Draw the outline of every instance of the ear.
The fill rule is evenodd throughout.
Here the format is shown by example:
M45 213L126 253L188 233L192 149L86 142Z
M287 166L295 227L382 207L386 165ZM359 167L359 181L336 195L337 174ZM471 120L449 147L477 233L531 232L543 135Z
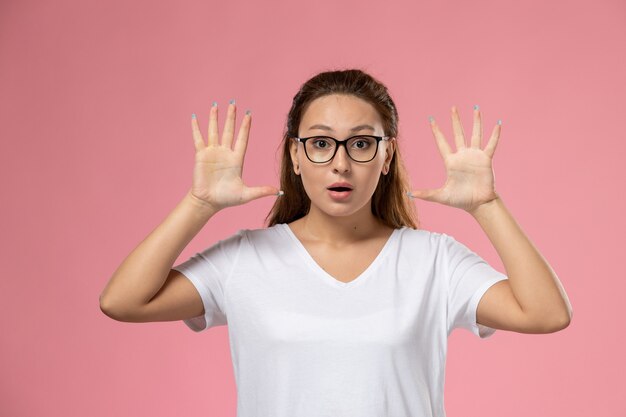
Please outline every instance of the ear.
M389 171L391 162L396 148L396 142L395 137L389 139L386 144L387 144L385 152L385 161L383 165L382 170L383 175L387 175Z
M289 145L290 155L295 175L300 175L300 172L298 158L298 143L294 138L290 138L290 147Z

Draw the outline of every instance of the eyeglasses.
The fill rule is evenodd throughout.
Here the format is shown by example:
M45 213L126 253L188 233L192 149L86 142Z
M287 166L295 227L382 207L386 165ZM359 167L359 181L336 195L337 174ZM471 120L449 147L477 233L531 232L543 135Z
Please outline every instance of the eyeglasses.
M342 141L339 141L334 138L326 136L316 136L304 138L295 137L296 141L304 144L305 153L308 159L314 163L326 163L333 159L339 147L344 146L349 157L356 162L368 162L374 159L377 153L378 143L382 140L388 140L390 136L357 135Z

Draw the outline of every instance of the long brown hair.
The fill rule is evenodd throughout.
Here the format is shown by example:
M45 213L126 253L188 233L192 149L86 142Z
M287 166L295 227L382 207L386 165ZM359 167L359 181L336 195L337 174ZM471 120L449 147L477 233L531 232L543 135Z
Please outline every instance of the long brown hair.
M395 228L405 226L416 229L419 224L414 204L406 194L410 189L409 179L401 158L398 145L398 115L396 107L388 92L387 87L370 75L359 69L349 69L323 72L317 74L303 84L293 99L292 105L287 117L286 128L283 135L280 177L280 186L285 194L277 198L266 219L269 227L281 223L289 223L306 215L310 207L310 200L305 190L300 177L294 173L290 152L290 138L297 137L301 119L308 105L317 98L331 94L344 94L356 96L370 103L378 111L383 123L384 135L396 138L396 147L387 175L381 175L371 201L371 212L386 225Z

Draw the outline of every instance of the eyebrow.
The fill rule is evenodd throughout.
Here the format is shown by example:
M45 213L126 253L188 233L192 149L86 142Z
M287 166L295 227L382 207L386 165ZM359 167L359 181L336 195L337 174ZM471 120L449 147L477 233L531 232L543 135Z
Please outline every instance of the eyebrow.
M353 132L365 129L368 129L375 132L375 128L370 125L364 124L352 128L350 131ZM310 127L309 126L309 130L317 129L329 131L334 131L331 127L324 125L320 124L316 124Z

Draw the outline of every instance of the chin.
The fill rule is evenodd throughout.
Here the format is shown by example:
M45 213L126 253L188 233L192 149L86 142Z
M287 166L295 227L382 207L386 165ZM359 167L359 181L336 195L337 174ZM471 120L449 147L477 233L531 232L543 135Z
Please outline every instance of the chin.
M316 210L328 216L335 217L347 217L361 214L365 210L371 210L371 203L366 203L358 208L353 204L340 203L335 203L331 202L330 204L325 204L321 206L315 204L315 210Z

